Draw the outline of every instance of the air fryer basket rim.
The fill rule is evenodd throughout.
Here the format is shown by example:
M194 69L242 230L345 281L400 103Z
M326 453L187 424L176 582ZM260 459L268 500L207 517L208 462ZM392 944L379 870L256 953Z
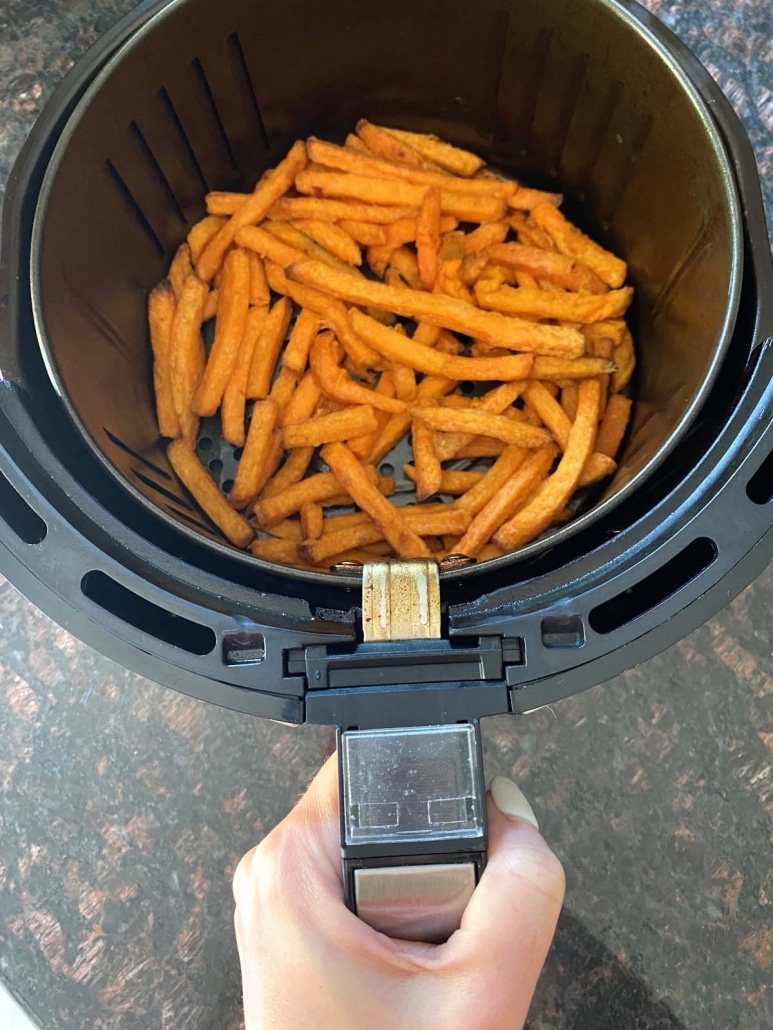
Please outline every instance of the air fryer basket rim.
M717 329L715 349L698 390L661 447L626 484L569 523L552 531L517 552L454 572L454 579L476 576L483 570L497 570L521 563L548 548L563 544L628 499L664 462L690 430L713 385L726 355L738 312L743 272L743 225L736 182L728 152L710 108L682 63L661 38L639 19L642 9L623 0L594 0L614 16L621 17L666 64L699 115L722 169L722 179L731 225L730 289L721 326ZM150 514L190 540L222 556L227 555L254 570L281 574L297 582L331 583L357 586L357 576L308 571L277 565L238 550L225 543L205 536L175 519L149 500L104 454L84 424L63 383L46 331L43 303L40 260L47 210L58 171L74 133L92 100L130 51L154 31L163 31L163 22L189 0L162 0L155 12L144 15L142 23L117 49L84 92L67 121L55 147L46 170L35 211L30 258L30 278L36 335L50 380L69 417L100 466Z

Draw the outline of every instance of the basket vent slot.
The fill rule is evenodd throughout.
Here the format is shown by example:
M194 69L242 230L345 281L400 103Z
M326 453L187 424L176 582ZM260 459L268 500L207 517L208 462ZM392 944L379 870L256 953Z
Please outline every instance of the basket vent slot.
M205 175L189 139L186 133L174 104L166 88L162 87L158 93L158 98L183 146L191 165L200 181L202 191L207 192L209 188Z
M748 482L746 489L747 495L754 504L763 505L770 503L773 498L773 450L762 463L757 471Z
M178 615L147 600L119 583L103 572L95 570L87 573L81 581L81 589L84 595L101 608L146 634L189 653L201 656L209 654L215 649L216 636L213 630Z
M202 63L197 57L191 63L191 68L214 118L214 123L218 128L224 150L231 166L234 171L238 171L238 165L224 124L216 103L211 86Z
M243 89L244 93L249 99L254 115L259 127L263 143L267 150L271 148L260 106L238 33L234 32L228 38L228 50L234 77Z
M137 223L162 257L166 255L166 249L148 220L145 214L117 169L111 160L107 159L105 163L105 169L108 176L115 186L124 201L131 211Z
M36 545L41 543L46 539L48 529L46 524L20 495L2 473L0 473L0 516L21 540L30 545Z
M633 586L593 609L589 616L589 622L593 630L600 634L608 634L624 626L662 603L705 571L715 560L718 554L715 542L702 536L693 541L657 570Z

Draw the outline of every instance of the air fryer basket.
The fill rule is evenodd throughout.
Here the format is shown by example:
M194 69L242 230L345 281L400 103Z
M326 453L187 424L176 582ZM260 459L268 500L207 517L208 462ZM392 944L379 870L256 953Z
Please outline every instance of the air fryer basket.
M761 569L770 557L771 404L771 270L753 155L739 123L708 75L670 33L630 1L511 0L507 3L328 3L159 2L142 4L78 66L51 102L20 158L5 209L0 326L0 468L0 549L3 571L53 616L109 655L155 679L217 703L275 718L349 724L438 721L531 709L605 679L668 645L714 612ZM165 461L153 414L144 300L190 225L202 215L205 190L246 188L298 138L314 134L339 140L360 116L436 133L478 151L495 167L540 186L561 185L570 217L627 258L638 297L633 314L639 356L635 423L617 474L594 510L521 553L444 577L445 638L425 647L419 676L412 649L360 643L357 580L272 567L225 545L193 508Z
M407 5L382 13L378 5L258 6L234 2L214 6L192 0L174 4L141 31L92 86L56 149L36 217L34 287L39 314L38 334L69 412L102 458L163 517L210 539L223 539L194 511L171 473L155 422L145 300L192 223L202 216L206 189L250 189L265 168L280 159L294 138L311 134L341 140L360 115L409 128L425 128L471 146L506 173L568 190L567 209L587 228L626 256L637 292L636 333L640 356L634 429L602 506L531 548L528 553L575 534L626 495L663 460L691 423L717 373L734 324L740 289L742 237L736 192L725 149L698 96L672 65L641 46L637 26L602 3L513 3L511 12L461 4ZM203 456L223 483L233 478L233 449L222 443L217 418L202 425Z

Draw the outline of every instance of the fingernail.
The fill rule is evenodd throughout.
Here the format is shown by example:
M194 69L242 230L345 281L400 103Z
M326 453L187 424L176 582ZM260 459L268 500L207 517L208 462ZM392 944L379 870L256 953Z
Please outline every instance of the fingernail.
M492 781L490 787L492 799L497 808L505 815L509 817L518 817L531 823L535 828L539 829L539 824L532 808L522 791L512 780L502 776L496 776Z

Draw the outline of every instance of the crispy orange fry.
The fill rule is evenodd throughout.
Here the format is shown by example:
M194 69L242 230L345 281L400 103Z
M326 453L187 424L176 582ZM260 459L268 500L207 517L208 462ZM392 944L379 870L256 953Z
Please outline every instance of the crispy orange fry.
M184 242L178 248L169 269L167 277L171 284L174 292L175 298L179 300L186 279L193 271L190 248L188 243Z
M194 274L187 279L177 305L172 326L170 342L172 393L180 431L185 439L191 441L195 440L198 427L198 417L194 414L192 404L204 371L205 353L201 332L202 316L209 288Z
M427 187L397 179L385 181L358 175L323 171L319 172L307 170L299 173L294 183L300 193L335 198L349 199L360 202L381 205L420 206ZM443 189L439 192L442 212L468 222L496 221L503 217L507 202L491 197Z
M607 478L615 472L617 468L617 463L606 455L596 450L587 460L577 484L578 490Z
M359 274L358 269L342 261L327 249L297 228L297 222L275 220L277 221L266 221L262 224L266 231L278 237L281 241L303 253L313 260L321 261L333 268L355 274ZM334 222L327 225L333 226Z
M281 493L274 493L269 497L263 497L254 505L254 513L259 526L269 528L297 512L307 503L324 503L341 495L343 486L332 472L320 473L292 484L287 485ZM378 489L379 479L372 466L360 466L366 479L374 488Z
M534 360L531 354L522 354L499 358L473 358L449 356L430 347L422 347L393 330L384 326L353 308L350 318L355 331L367 344L391 360L404 364L426 374L471 381L511 380L528 378L532 371Z
M569 500L576 487L588 458L593 451L597 429L600 393L600 385L597 379L586 379L581 382L578 389L578 410L566 448L555 472L545 481L531 500L512 518L501 527L494 536L494 542L505 549L514 550L524 545L544 531Z
M416 290L421 290L421 281L418 266L418 260L415 254L406 247L400 246L392 253L387 271L387 279L390 269L396 271L409 288Z
M268 306L270 303L270 292L266 278L265 267L262 258L255 251L249 251L250 275L250 303L254 306Z
M193 226L189 232L187 237L191 258L194 264L210 241L225 223L225 219L213 216L206 216Z
M381 179L399 179L416 184L504 199L515 193L517 186L514 182L496 179L478 180L460 177L441 172L430 171L407 166L365 154L356 154L346 149L312 137L306 143L311 159L329 168Z
M527 449L514 446L508 446L502 452L494 463L484 474L482 479L454 502L454 506L467 511L472 515L476 515L509 480L515 473L530 453Z
M474 400L469 399L469 405L477 409L497 415L504 414L521 394L527 385L523 381L503 384L489 391L481 397ZM450 460L465 446L471 442L477 433L450 432L436 440L436 450L441 461Z
M456 495L464 494L483 479L484 473L475 471L451 470L443 470L441 474L440 487L436 492L443 494ZM412 482L416 482L416 468L410 464L404 464L403 469L406 475Z
M172 369L171 336L176 307L175 295L171 282L163 279L150 293L148 303L148 317L151 343L154 360L153 370L157 417L160 436L173 438L179 435L180 429L178 417L175 409L172 382Z
M255 557L271 563L280 563L300 567L306 567L305 563L301 560L298 554L298 546L295 541L286 539L272 539L255 539L250 546L250 550Z
M303 446L320 446L324 444L341 441L374 431L378 425L371 405L360 405L317 417L303 425L287 426L284 431L284 443L287 448Z
M276 403L280 416L286 408L296 389L298 381L298 374L283 365L280 369L272 385L268 396Z
M206 195L205 202L209 216L225 216L229 217L236 213L244 204L249 198L250 194L246 193L222 191L212 191Z
M391 131L362 119L356 125L357 136L363 144L366 152L398 164L414 168L427 168L427 161L409 144L400 141Z
M612 373L611 388L614 393L622 391L628 384L635 368L636 358L632 337L629 330L625 327L621 342L614 350L613 359L617 370Z
M417 221L416 242L420 276L424 287L429 291L433 288L438 271L438 257L440 241L441 194L439 189L434 186L427 189L420 208L419 217Z
M402 218L415 218L418 214L418 204L409 206L360 203L359 202L307 196L303 197L284 198L276 203L268 212L268 217L273 220L292 220L308 218L337 222L343 220L351 220L379 225L387 225Z
M176 439L167 448L167 455L174 471L202 509L232 543L239 547L246 547L254 536L254 531L245 519L231 508L218 487L198 459L192 444L184 439Z
M264 398L268 396L274 371L282 345L286 336L293 307L287 297L281 297L269 312L254 350L247 381L247 398Z
M274 471L268 467L268 460L272 445L278 414L278 408L274 401L267 399L255 404L242 456L238 464L235 478L230 497L230 502L234 507L243 508L258 494Z
M560 206L563 200L563 195L520 186L516 192L509 199L509 206L518 211L531 211L539 204L546 203L556 207Z
M425 346L432 347L436 345L441 333L440 327L423 322L419 322L414 333L412 338L415 343Z
M632 404L631 400L619 394L613 394L609 398L604 416L600 424L596 446L597 451L614 459L619 449L626 431L630 417Z
M387 131L417 152L425 159L456 175L464 177L470 177L480 170L484 164L483 159L474 154L440 140L436 136L393 129Z
M627 274L626 263L593 241L567 220L557 207L547 202L536 206L532 211L531 216L538 227L548 233L560 251L582 262L591 269L608 285L616 289L624 284Z
M401 401L406 402L413 402L417 394L417 386L415 373L413 369L397 362L392 362L391 365L392 376L395 388L396 397ZM401 410L405 410L404 406Z
M228 254L223 266L223 274L219 292L218 314L215 331L215 338L202 381L194 399L194 410L201 416L212 416L221 404L225 389L236 365L239 348L243 339L249 306L250 276L249 258L247 252L240 248L234 248Z
M507 443L530 448L540 447L550 442L550 436L547 431L520 421L513 421L502 415L498 415L478 409L456 409L439 407L419 407L410 409L413 417L427 423L433 430L441 432L458 432L489 436Z
M568 361L557 358L539 356L535 358L531 373L531 378L541 380L581 379L594 376L603 375L614 371L616 366L608 360L596 358L578 358Z
M434 434L430 426L424 421L414 418L411 427L412 443L416 474L416 494L418 502L424 501L439 492L442 479L442 469L434 444Z
M322 395L321 389L310 371L303 376L298 384L294 393L288 402L280 418L280 424L283 428L288 426L302 424L311 418Z
M477 255L491 247L503 243L507 236L510 227L505 220L483 224L473 231L464 235L461 242L463 253L467 255Z
M324 517L322 506L314 502L303 505L300 511L300 522L304 540L315 540L320 538L322 534Z
M539 382L531 381L523 394L527 402L534 410L551 433L563 451L568 441L572 423L561 406L553 397L545 386Z
M296 176L306 165L308 161L304 142L298 141L293 146L286 157L279 165L260 180L254 191L240 208L231 217L207 245L196 263L196 269L199 277L205 281L211 280L221 266L227 250L234 241L238 232L246 226L254 225L263 219L273 204L283 196L292 185Z
M374 410L378 425L376 431L358 437L354 437L347 441L347 445L358 458L363 460L369 457L382 431L390 419L390 414L374 405ZM397 396L392 372L388 370L382 374L374 389L375 394L391 398Z
M562 382L561 387L561 405L567 416L570 422L573 422L576 416L577 400L577 385L576 381L571 380Z
M503 441L484 436L477 436L457 453L455 457L461 459L473 459L486 458L499 456L503 453L507 446Z
M343 404L352 405L368 405L390 413L405 411L405 403L401 400L381 394L369 389L351 378L343 367L339 367L335 337L327 331L317 336L310 353L310 367L322 391L329 397Z
M263 330L268 312L268 307L253 307L248 313L242 342L238 352L236 363L223 395L221 410L221 420L224 438L237 447L243 447L246 439L245 417L247 380L254 350Z
M307 308L302 308L295 322L282 359L283 367L287 368L300 375L306 370L310 348L319 330L319 315Z
M202 324L216 317L218 309L219 299L219 290L213 289L208 292L202 317Z
M608 288L597 275L577 260L562 254L524 245L520 243L501 243L490 247L487 253L489 260L521 272L526 272L533 276L549 280L569 290L588 292L594 294L605 294Z
M299 553L308 561L317 564L341 552L360 548L374 544L384 539L386 535L384 529L373 521L364 522L324 534L320 538L306 540L299 546ZM423 537L432 534L456 533L463 532L470 518L466 513L454 510L448 506L441 512L424 512L421 505L391 509L400 513L400 517L409 530Z
M341 219L338 224L356 243L365 246L379 246L386 243L386 232L384 226L352 219Z
M285 490L301 481L305 475L314 453L314 448L309 447L305 448L296 448L288 454L284 464L267 483L260 496L261 501L282 494Z
M344 443L334 442L323 447L322 457L332 471L344 490L348 492L360 508L368 513L397 553L404 558L426 557L430 553L421 539L407 524L397 509L390 504L366 477L365 470Z
M345 263L357 266L362 264L362 255L359 247L352 236L339 224L317 219L299 219L292 224L323 248Z
M368 458L371 462L376 463L382 459L397 443L407 431L411 424L411 416L408 412L398 415L393 415L382 429ZM456 385L454 381L445 377L428 375L418 386L417 395L418 403L429 402L438 398L451 391Z
M346 137L344 145L347 149L360 153L370 153L366 143L353 133L349 133Z
M293 541L299 544L304 538L301 529L300 521L287 519L271 527L270 532L272 536L285 540Z
M503 315L497 312L484 312L463 301L407 288L387 286L333 270L320 263L306 260L299 262L288 269L288 277L355 304L367 304L472 336L494 345L516 350L574 357L583 352L585 344L581 333L573 329L535 324Z
M483 281L476 283L475 292L478 303L483 307L518 316L529 316L541 318L553 318L566 321L585 323L620 317L629 307L633 297L633 287L625 287L619 290L611 290L600 296L584 293L548 293L542 290L531 290L520 287L516 289L505 285L498 287Z
M470 557L477 557L483 547L504 522L511 518L529 498L548 474L558 451L554 444L547 444L528 456L509 479L478 513L462 537L455 546L455 550Z

